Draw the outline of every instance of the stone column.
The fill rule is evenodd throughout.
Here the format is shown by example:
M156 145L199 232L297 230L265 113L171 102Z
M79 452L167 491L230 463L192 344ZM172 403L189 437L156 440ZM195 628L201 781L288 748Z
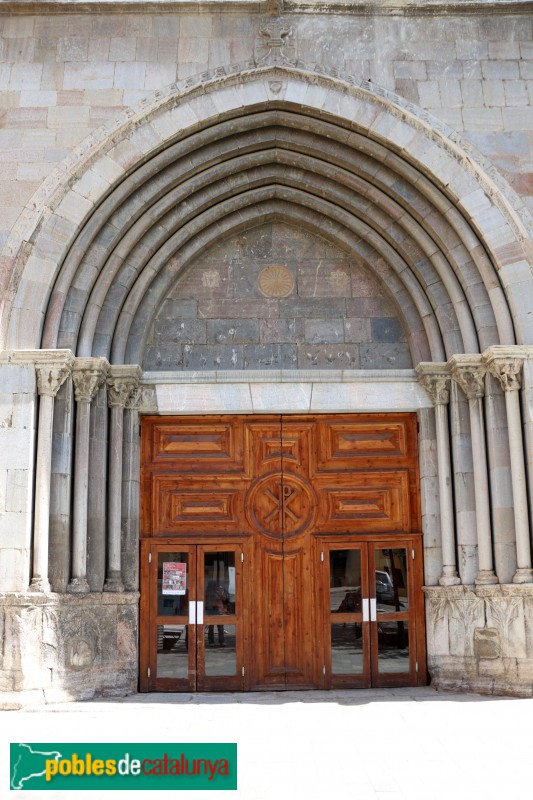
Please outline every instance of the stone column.
M87 568L87 509L89 466L89 454L90 414L91 402L99 388L105 380L109 366L107 360L102 358L77 358L74 363L72 374L74 384L76 405L76 424L74 480L73 527L72 567L72 577L66 591L78 593L89 592L89 587L86 576Z
M133 391L137 388L141 374L140 367L132 365L111 366L107 380L108 394L108 402L111 412L108 495L108 532L107 551L108 557L106 581L104 587L104 591L123 592L124 588L121 572L121 530L122 508L122 482L124 410L126 402Z
M139 591L139 556L140 504L140 410L142 408L144 391L140 386L132 392L126 403L124 423L124 444L122 490L122 578L124 583L125 591Z
M452 376L468 398L470 417L474 473L474 482L479 568L475 581L476 585L488 585L498 583L498 579L494 572L493 563L488 473L487 464L483 402L486 367L480 355L457 355L448 361Z
M519 394L521 387L521 375L523 364L523 358L513 356L515 349L511 347L493 347L486 351L483 355L491 374L497 378L505 394L509 440L514 514L516 538L517 568L512 583L533 583L533 575L529 526L525 463L523 445Z
M455 540L454 515L448 413L450 374L446 364L422 362L416 368L418 379L430 396L435 407L438 468L440 518L443 564L439 584L443 586L459 585L460 581L457 571Z
M57 357L50 353L50 363L38 364L36 369L38 393L40 394L36 466L35 499L33 551L33 576L28 590L34 592L50 592L51 588L48 574L49 556L50 498L54 401L57 393L70 373L69 363L72 359L71 354L65 355L63 351L57 351Z

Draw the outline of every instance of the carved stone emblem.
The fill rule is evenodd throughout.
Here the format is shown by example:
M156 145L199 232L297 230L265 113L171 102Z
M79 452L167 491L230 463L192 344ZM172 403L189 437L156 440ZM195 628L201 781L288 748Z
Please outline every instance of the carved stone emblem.
M246 497L245 506L247 516L252 525L266 535L275 538L292 538L299 535L310 526L313 522L317 505L315 496L309 484L297 476L286 473L273 473L260 479L253 484Z
M294 46L289 40L292 34L292 30L290 25L282 20L277 19L266 23L260 27L260 34L261 40L257 42L256 53L256 58L258 65L273 64L292 64L295 56L294 50Z
M293 291L295 283L293 274L289 269L280 265L270 265L261 271L258 278L258 288L264 296L274 298L286 297Z

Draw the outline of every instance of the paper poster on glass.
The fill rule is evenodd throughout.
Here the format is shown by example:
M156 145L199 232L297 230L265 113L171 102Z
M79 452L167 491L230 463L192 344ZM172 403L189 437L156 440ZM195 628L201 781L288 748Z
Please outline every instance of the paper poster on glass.
M186 563L178 562L163 562L162 595L186 595Z

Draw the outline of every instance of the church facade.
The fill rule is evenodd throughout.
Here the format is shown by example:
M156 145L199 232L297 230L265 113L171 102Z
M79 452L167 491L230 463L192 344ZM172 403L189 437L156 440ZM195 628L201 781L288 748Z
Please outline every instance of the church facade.
M0 619L2 635L0 690L6 703L74 699L148 691L208 691L424 685L497 694L533 695L533 18L529 2L341 2L237 0L226 2L33 2L4 0L0 3L2 108L0 388Z

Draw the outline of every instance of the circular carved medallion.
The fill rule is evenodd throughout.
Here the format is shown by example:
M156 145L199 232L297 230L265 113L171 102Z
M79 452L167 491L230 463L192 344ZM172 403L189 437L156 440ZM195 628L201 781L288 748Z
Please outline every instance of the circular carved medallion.
M286 297L294 290L294 279L293 275L289 269L280 265L270 265L261 271L258 278L258 286L261 293L267 297L275 298Z
M258 479L251 487L247 494L245 501L245 507L247 518L252 525L267 536L278 539L296 537L305 531L314 521L317 505L316 498L310 485L299 477L286 473L275 472Z

